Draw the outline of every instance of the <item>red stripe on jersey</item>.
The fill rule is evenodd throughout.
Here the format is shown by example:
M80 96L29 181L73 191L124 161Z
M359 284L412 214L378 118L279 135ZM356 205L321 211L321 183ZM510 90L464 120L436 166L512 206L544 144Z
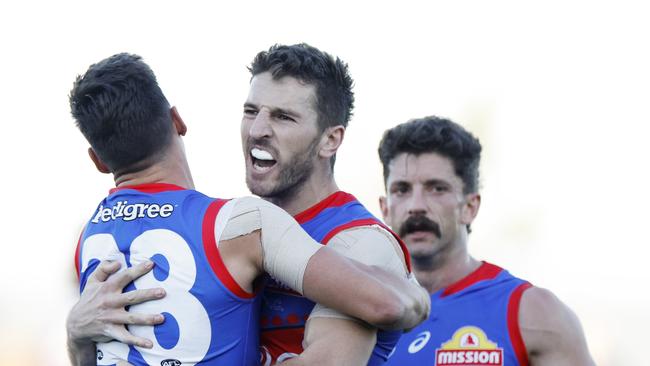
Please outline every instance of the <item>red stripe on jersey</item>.
M252 298L256 295L247 292L236 282L226 267L219 252L215 238L215 224L216 218L220 210L228 200L215 200L208 207L203 220L203 244L206 257L214 273L226 287L235 295L241 298L248 299Z
M171 191L186 190L186 188L181 187L177 185L165 183L149 183L151 184L146 184L127 186L122 186L110 189L108 194L112 194L118 191L129 189L136 190L145 193L158 193L166 191Z
M398 235L385 225L373 218L366 219L355 220L339 226L335 228L326 235L323 239L322 244L326 246L330 239L342 231L355 227L377 225L390 232L397 240L403 252L406 265L409 273L411 270L411 264L410 255L406 246L404 242L400 239Z
M85 226L84 228L81 232L79 237L75 251L74 262L75 267L77 276L77 279L80 280L80 244L85 230Z
M519 362L519 366L527 366L529 361L526 347L522 337L519 325L519 311L521 298L524 291L533 286L527 282L518 286L512 293L508 303L507 312L507 316L508 328L513 349L514 352Z
M355 197L350 194L341 191L337 191L313 206L295 215L294 218L298 223L302 224L310 220L316 216L324 209L330 207L336 207L341 206L349 202L356 200Z
M262 358L271 359L271 364L275 364L282 355L286 353L292 353L299 354L303 352L302 343L304 336L304 327L291 327L293 328L262 330L260 337L260 343L262 350Z
M463 278L457 282L449 286L442 292L441 297L448 296L452 294L456 293L480 281L485 280L489 280L495 278L502 270L502 268L492 264L484 262L478 268L467 276Z

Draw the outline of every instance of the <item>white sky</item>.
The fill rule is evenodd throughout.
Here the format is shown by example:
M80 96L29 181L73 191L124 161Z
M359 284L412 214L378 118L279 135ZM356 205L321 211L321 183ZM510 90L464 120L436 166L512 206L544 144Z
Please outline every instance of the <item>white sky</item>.
M249 78L246 66L257 52L275 43L307 42L347 61L356 84L356 111L337 159L336 180L378 215L376 201L383 189L376 149L383 130L408 119L433 114L449 117L477 133L484 146L482 169L483 204L470 241L471 252L543 287L550 288L579 314L598 365L625 365L646 363L641 351L650 325L647 260L650 241L644 231L650 200L646 194L650 95L649 12L640 2L510 1L399 2L395 6L379 1L358 5L352 2L258 1L226 5L200 1L117 1L107 2L25 1L0 4L0 95L6 135L0 149L3 170L2 189L6 195L0 217L5 236L0 264L0 363L4 365L66 365L64 318L77 297L72 259L78 232L113 181L95 171L86 154L87 144L70 119L67 96L75 76L100 59L122 51L138 53L150 64L169 100L178 107L189 128L186 143L197 187L209 194L227 197L249 194L245 186L238 130Z

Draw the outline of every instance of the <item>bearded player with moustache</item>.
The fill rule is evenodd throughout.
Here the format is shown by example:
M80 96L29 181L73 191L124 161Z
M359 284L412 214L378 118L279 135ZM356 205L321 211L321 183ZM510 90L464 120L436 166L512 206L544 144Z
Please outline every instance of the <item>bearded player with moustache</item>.
M381 210L387 223L398 231L410 250L417 279L431 294L432 307L429 319L401 338L387 365L439 366L462 365L535 365L564 366L593 365L579 321L572 311L550 292L513 276L498 266L477 260L468 253L467 244L471 225L478 212L481 200L478 191L478 173L481 149L479 141L462 127L448 120L435 117L426 117L399 125L385 132L379 148L387 194L380 199Z
M246 162L246 181L251 192L281 207L291 214L314 239L342 254L369 265L377 265L405 279L410 275L409 257L401 240L362 206L352 195L339 190L333 174L336 153L344 138L345 130L353 109L352 81L345 63L309 45L299 44L290 46L274 46L256 56L250 67L252 78L241 127L242 141ZM280 281L271 278L263 293L261 340L263 365L281 363L285 365L379 365L384 363L402 333L379 331L374 327L314 303L290 290ZM301 353L300 359L292 357Z

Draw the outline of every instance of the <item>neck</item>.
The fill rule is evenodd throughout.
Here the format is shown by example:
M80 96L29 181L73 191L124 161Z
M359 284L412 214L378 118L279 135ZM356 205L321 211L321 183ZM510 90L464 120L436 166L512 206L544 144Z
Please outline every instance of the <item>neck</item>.
M156 183L164 183L173 184L188 189L194 189L194 185L188 163L184 154L179 154L174 148L169 153L165 154L164 158L145 169L139 170L134 172L122 173L114 173L114 179L116 187L129 186Z
M339 190L328 164L326 168L315 169L312 175L301 185L289 195L282 197L262 197L280 207L293 216L309 208Z
M470 256L467 251L467 244L466 241L461 245L455 245L447 251L442 251L432 256L425 258L413 258L413 271L420 284L431 293L436 292L460 280L470 274L480 266L481 262Z

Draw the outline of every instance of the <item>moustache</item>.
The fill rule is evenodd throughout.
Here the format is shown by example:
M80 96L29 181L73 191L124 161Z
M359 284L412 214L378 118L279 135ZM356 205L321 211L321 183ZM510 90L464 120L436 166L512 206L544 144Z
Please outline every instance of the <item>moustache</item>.
M439 238L441 238L441 234L439 225L425 216L419 215L415 216L409 216L405 222L403 222L398 231L399 236L403 237L410 233L418 231L426 231L431 232Z

